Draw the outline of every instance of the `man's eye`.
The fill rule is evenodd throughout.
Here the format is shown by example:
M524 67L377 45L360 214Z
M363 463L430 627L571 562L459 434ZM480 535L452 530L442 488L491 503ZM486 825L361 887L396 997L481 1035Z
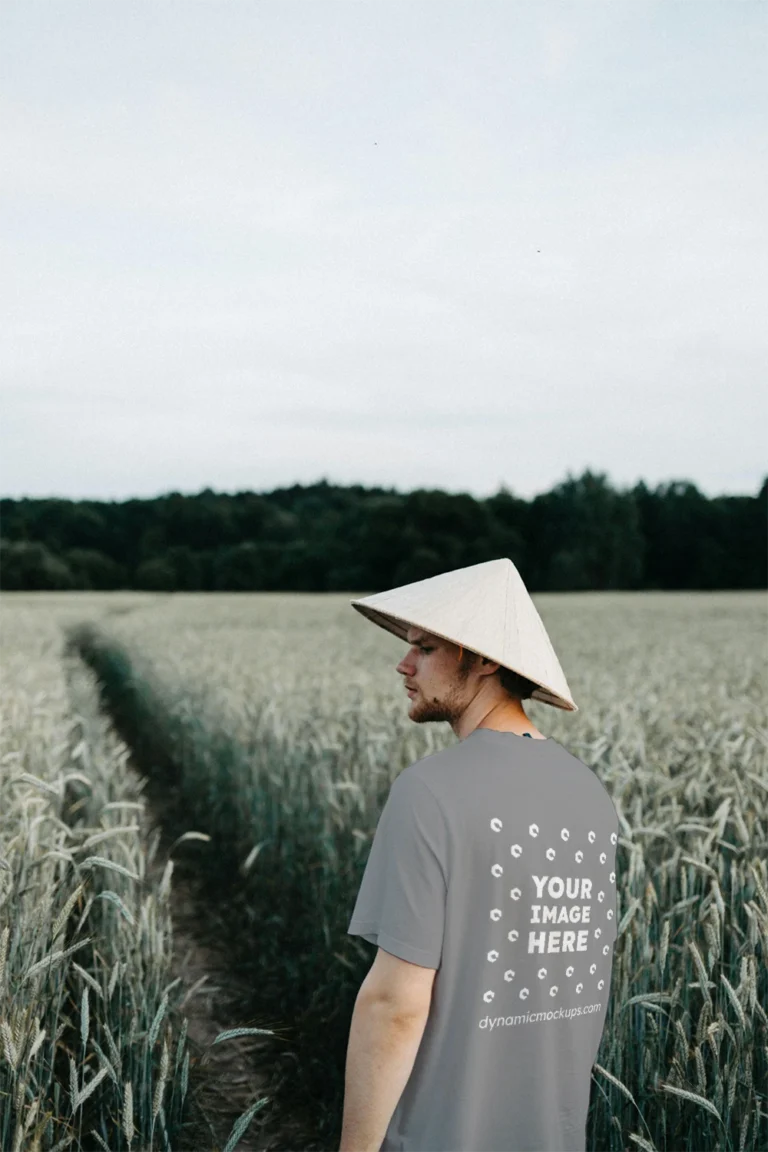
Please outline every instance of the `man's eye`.
M431 647L423 646L424 645L420 646L421 651L425 652L429 652L433 649Z

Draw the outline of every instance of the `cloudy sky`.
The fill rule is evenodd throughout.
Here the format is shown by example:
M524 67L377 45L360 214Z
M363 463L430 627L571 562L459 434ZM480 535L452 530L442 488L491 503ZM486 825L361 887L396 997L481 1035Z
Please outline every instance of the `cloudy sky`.
M4 0L0 14L1 284L1 493L118 499L169 492L257 490L320 480L490 494L503 484L527 498L590 466L618 486L690 479L706 494L756 493L768 469L768 213L768 6L759 0L608 2L393 0L181 0L150 3Z

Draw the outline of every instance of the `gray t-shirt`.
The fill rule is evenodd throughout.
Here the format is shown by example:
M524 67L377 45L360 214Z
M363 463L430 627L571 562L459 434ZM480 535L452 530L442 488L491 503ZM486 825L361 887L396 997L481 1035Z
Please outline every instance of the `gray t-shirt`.
M584 1152L592 1070L602 1036L610 991L617 916L615 861L619 822L611 797L594 772L555 740L536 739L479 727L460 742L415 762L396 776L380 816L348 931L407 961L436 969L431 1007L413 1069L391 1119L380 1152Z

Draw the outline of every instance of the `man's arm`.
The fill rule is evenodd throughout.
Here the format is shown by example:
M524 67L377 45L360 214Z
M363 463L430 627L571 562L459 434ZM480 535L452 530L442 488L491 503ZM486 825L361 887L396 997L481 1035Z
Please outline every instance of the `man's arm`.
M379 1152L392 1116L412 1071L432 1004L437 968L405 959L378 945L374 961L358 991L351 1022L346 1065L344 1106L340 1152ZM429 960L433 956L409 945L410 953Z
M391 1002L378 996L359 993L352 1016L346 1062L344 1108L339 1152L379 1152L391 1118L411 1073L426 1024L429 1008L425 1007L416 1012L403 1013L394 1008Z

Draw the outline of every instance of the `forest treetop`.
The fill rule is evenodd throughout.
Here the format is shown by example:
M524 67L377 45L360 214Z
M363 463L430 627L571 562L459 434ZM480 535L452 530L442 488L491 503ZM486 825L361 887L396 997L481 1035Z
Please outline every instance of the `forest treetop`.
M424 488L402 493L386 488L315 483L259 492L216 493L209 487L192 496L174 492L152 498L105 501L52 498L0 499L0 586L1 590L310 591L364 592L382 590L505 555L512 559L531 592L587 590L755 589L768 587L768 475L756 496L705 496L688 481L674 481L649 489L642 481L625 491L611 488L604 475L586 471L529 500L514 496L505 485L488 498Z

